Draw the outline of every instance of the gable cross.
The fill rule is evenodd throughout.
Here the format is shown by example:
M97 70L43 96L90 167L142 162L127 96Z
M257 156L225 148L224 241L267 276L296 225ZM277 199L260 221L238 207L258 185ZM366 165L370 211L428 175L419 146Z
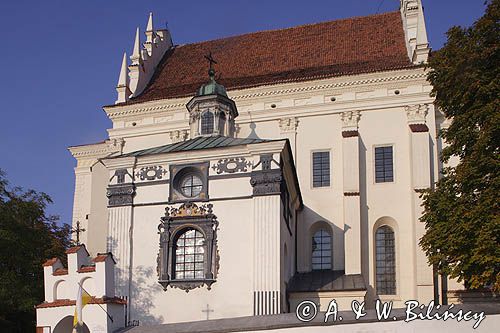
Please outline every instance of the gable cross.
M204 56L204 58L208 60L209 62L209 69L212 70L213 70L213 64L217 64L217 61L214 60L211 52L209 52L209 54Z
M76 245L80 245L80 233L84 232L87 230L83 228L80 228L80 223L78 220L76 223L76 228L72 229L71 232L72 234L76 234Z
M205 312L207 317L206 320L209 320L209 316L210 312L214 312L214 311L212 308L211 310L209 306L207 303L206 308L205 310L200 310L203 312Z

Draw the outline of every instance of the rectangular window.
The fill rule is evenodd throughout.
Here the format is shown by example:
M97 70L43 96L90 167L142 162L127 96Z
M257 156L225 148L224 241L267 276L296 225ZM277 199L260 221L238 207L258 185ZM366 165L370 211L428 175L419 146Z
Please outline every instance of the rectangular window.
M393 146L386 146L382 147L375 147L375 182L377 183L390 182L394 182L393 169Z
M313 152L312 156L313 162L313 187L326 187L330 186L330 154L327 150L327 152Z

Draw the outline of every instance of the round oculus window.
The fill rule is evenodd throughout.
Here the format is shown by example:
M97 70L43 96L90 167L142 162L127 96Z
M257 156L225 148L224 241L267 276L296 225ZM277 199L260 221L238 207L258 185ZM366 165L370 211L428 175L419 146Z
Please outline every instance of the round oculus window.
M201 178L198 175L194 174L186 174L181 180L179 186L180 184L180 191L184 196L189 197L195 197L199 195L201 193L203 186Z

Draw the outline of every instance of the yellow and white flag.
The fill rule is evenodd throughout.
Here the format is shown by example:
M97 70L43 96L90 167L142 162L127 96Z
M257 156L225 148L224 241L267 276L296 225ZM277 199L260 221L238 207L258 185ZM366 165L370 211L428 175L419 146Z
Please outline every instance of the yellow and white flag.
M82 312L84 306L89 303L91 299L91 295L90 295L85 291L83 289L81 285L79 284L78 294L76 300L76 306L74 314L73 328L75 329L78 325L83 325Z

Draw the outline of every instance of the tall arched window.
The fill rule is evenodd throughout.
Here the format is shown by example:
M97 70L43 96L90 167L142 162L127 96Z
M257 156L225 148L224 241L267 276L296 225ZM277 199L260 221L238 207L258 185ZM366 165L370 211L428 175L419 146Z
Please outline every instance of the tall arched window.
M201 118L201 134L212 134L214 130L214 116L212 112L207 111L207 112L202 113Z
M392 295L396 294L396 276L395 253L395 238L393 229L388 226L381 226L376 231L375 237L376 243L376 283L377 293L380 295Z
M175 252L174 271L174 279L184 279L188 280L205 278L204 274L205 268L204 269L205 240L203 235L200 231L193 229L189 229L180 234L175 243Z
M312 239L312 270L326 270L332 268L332 260L331 235L324 229L319 229L314 235Z

